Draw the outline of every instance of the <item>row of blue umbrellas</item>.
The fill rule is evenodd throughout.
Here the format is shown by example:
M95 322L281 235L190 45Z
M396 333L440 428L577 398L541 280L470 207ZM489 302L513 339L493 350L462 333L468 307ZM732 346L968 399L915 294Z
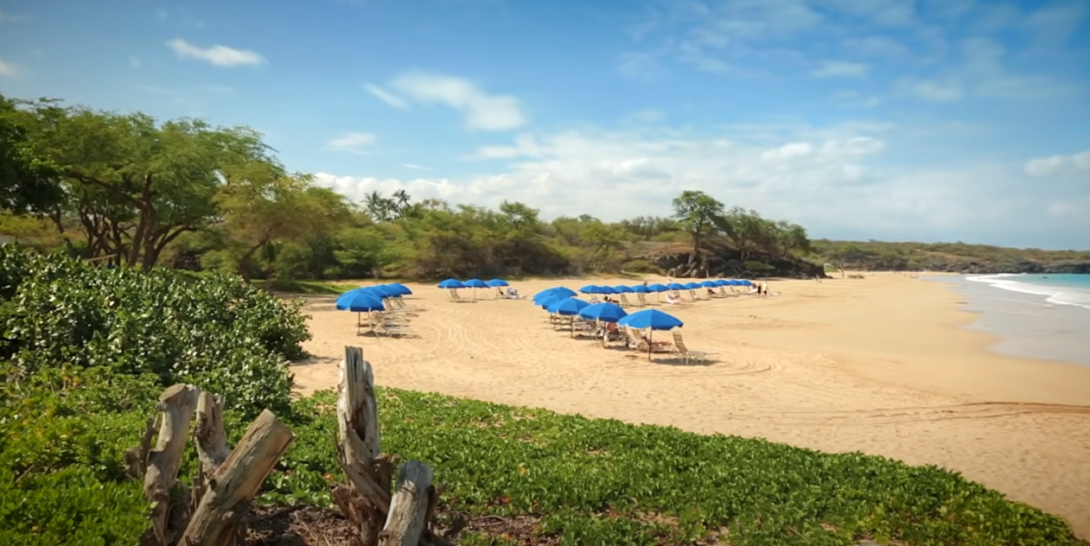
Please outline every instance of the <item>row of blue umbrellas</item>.
M704 288L715 288L723 286L749 286L753 284L750 280L721 279L716 279L699 282L689 282L685 283L671 282L666 284L658 283L646 285L639 285L627 286L623 285L613 286L588 285L580 288L579 292L587 294L645 293L655 293L673 290L694 290Z
M630 314L618 305L607 302L593 304L574 297L577 293L565 287L555 287L540 292L532 298L534 305L542 307L550 313L562 316L577 316L589 321L593 320L617 324L628 328L658 330L668 330L683 326L683 322L672 315L656 309L641 310ZM648 357L651 358L651 348L649 343Z
M386 307L384 300L391 298L399 298L405 295L411 295L412 291L405 285L398 283L392 283L352 289L342 294L336 299L336 309L357 312L357 335L362 325L360 313L385 311Z
M398 283L377 285L350 290L340 295L336 300L336 309L341 310L346 310L354 312L369 312L386 310L383 300L394 297L400 297L404 295L411 295L412 291L405 285Z
M449 289L472 288L496 288L510 286L506 280L497 278L486 281L474 278L463 281L458 279L451 278L441 281L438 285L439 288Z

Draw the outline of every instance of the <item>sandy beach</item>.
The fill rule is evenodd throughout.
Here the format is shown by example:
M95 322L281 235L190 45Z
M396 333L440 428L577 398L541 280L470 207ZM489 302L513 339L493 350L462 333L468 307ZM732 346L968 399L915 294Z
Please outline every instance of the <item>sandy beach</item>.
M1083 539L1090 535L1090 368L991 354L989 336L958 327L973 322L973 315L960 310L959 296L942 284L891 273L877 273L859 279L771 281L772 298L743 297L658 306L686 322L680 331L690 349L721 353L720 361L707 367L648 361L647 355L604 347L589 339L573 339L549 326L545 312L526 301L492 299L495 291L477 290L478 303L453 303L447 290L413 284L407 302L423 309L411 322L419 337L403 339L355 335L355 314L333 310L333 297L310 297L306 307L313 339L305 346L316 358L293 368L300 393L335 387L345 344L362 346L380 385L442 393L513 405L540 407L562 412L673 426L699 433L721 433L766 439L826 451L861 451L919 464L933 464L959 471L969 478L1067 519ZM572 279L512 283L526 296L555 285L634 284L632 279Z

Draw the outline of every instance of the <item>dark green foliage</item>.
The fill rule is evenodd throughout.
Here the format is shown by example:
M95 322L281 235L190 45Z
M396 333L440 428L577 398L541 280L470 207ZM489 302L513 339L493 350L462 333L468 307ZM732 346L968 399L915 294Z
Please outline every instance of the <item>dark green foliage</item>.
M300 343L308 338L304 316L266 292L227 276L204 276L182 283L172 271L155 269L146 273L128 268L108 269L65 258L30 254L11 247L0 248L0 295L7 296L0 308L0 358L9 358L27 375L59 365L106 368L123 375L151 374L157 376L162 386L184 381L224 395L228 407L252 416L266 407L278 411L286 409L292 383L287 362L304 356Z
M390 389L381 389L378 396L384 450L434 465L437 480L449 485L442 507L474 514L541 515L541 533L562 535L566 544L692 544L726 528L733 546L805 544L839 545L864 536L906 544L963 545L1007 544L1052 546L1080 544L1063 521L1026 505L1006 500L1001 494L934 466L914 467L880 457L857 454L827 454L759 440L693 434L670 428L641 426ZM335 429L332 393L327 392L297 403L293 428L300 437L272 481L277 492L266 494L265 500L304 499L325 501L327 474L340 479L328 439ZM471 543L498 543L478 537Z

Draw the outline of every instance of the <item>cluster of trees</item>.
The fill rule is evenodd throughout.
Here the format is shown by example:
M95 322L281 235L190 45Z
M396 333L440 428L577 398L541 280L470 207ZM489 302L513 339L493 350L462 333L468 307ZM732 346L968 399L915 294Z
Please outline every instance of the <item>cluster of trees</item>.
M587 215L543 220L539 211L523 203L504 202L496 209L415 199L403 190L388 196L375 192L359 205L315 183L308 174L288 172L256 131L246 127L218 127L201 120L185 119L160 122L144 114L107 112L45 100L15 101L0 98L0 170L4 183L0 193L0 233L44 246L62 246L71 255L122 266L168 265L180 268L239 272L244 277L309 279L352 278L392 275L410 278L481 275L554 274L620 270L635 263L647 268L656 252L687 252L686 267L678 275L705 270L704 257L728 247L742 255L742 261L780 258L809 251L806 229L790 222L767 220L753 210L731 209L704 192L685 191L673 201L672 216L640 217L612 224Z

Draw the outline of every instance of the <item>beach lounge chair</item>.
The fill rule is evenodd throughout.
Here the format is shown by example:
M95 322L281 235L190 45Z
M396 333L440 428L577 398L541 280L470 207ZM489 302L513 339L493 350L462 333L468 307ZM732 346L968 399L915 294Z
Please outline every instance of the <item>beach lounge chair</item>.
M629 340L628 344L629 348L634 348L639 351L644 353L648 352L649 348L648 342L635 330L628 328L623 329ZM651 352L656 353L668 353L672 351L668 343L662 342L655 342L651 348Z
M392 304L387 309L396 313L400 313L410 315L417 315L417 307L406 304L401 298L397 297L398 298L390 298L386 300Z
M628 299L624 293L620 293L619 295L620 303L622 307L630 307L634 305L628 300Z
M645 294L643 293L636 293L637 299L639 302L641 306L646 306L650 305L645 298Z
M688 290L692 301L695 302L701 299L698 295L695 290L691 289Z
M376 327L376 333L382 335L402 337L411 336L415 336L416 332L412 328L407 325L402 324L384 323L379 323Z
M411 311L419 311L424 309L419 305L406 303L404 299L400 297L392 298L395 302L396 305L403 309Z
M708 362L718 359L718 353L713 353L701 351L694 351L688 350L685 344L681 333L673 333L674 344L677 348L682 358L683 362Z
M473 299L466 299L461 296L457 291L457 289L450 289L451 298L453 302L460 303L476 303L477 300Z

